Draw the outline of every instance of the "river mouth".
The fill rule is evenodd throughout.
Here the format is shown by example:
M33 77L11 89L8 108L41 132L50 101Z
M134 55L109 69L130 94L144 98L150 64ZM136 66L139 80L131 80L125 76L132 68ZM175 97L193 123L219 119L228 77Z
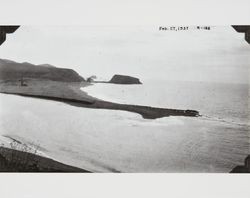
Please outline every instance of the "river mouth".
M53 81L38 81L35 79L29 79L29 86L23 87L14 82L11 84L3 82L1 83L0 92L4 94L12 94L27 97L37 98L50 100L62 102L75 106L79 107L99 109L118 110L131 112L140 114L144 119L154 119L171 116L182 116L195 117L200 116L199 112L195 110L184 110L178 109L162 108L147 106L126 104L111 102L99 99L89 95L78 87L82 84L64 83ZM86 82L84 86L88 85ZM42 87L43 84L46 87Z

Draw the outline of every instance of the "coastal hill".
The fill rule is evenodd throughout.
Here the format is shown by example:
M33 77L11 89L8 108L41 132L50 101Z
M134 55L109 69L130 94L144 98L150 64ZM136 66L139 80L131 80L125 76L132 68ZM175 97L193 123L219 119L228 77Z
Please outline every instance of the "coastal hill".
M48 64L39 65L35 65L30 63L25 62L23 63L19 63L12 61L4 59L0 59L0 80L19 80L22 78L27 78L27 79L31 78L43 80L48 80L66 82L81 82L86 80L78 74L78 73L71 69L59 68L56 67Z
M0 59L0 92L8 94L16 94L42 98L47 99L62 101L62 100L79 101L88 103L92 103L96 100L94 98L81 91L80 88L89 85L89 83L75 71L70 69L59 68L48 64L40 65L35 65L27 62L19 63L12 61L4 59Z

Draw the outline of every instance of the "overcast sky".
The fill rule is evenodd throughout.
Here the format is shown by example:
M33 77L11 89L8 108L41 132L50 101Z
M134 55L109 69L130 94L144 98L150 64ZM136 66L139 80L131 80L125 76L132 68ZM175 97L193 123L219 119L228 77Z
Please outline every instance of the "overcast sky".
M248 83L249 79L250 55L250 46L244 39L244 34L237 33L234 29L229 26L212 27L210 31L206 30L170 31L159 31L159 26L23 26L13 34L8 35L7 40L0 48L0 58L10 59L19 62L28 62L36 64L41 64L48 63L60 67L65 67L74 69L84 77L92 75L96 75L101 78L109 78L114 74L122 74L133 75L143 79L156 78L171 80L200 81L231 83Z

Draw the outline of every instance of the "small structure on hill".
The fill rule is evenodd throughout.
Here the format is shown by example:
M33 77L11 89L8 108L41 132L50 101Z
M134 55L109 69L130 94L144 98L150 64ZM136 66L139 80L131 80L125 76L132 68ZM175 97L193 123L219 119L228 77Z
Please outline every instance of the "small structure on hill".
M20 81L20 85L23 86L28 86L27 83L26 84L23 78L22 78L18 81Z

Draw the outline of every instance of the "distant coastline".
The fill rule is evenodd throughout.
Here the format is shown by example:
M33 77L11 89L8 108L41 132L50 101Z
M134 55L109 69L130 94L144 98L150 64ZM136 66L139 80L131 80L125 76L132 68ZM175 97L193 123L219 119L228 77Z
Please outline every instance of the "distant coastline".
M127 111L140 114L144 119L154 119L171 116L182 116L195 117L200 116L199 112L195 110L186 110L165 108L161 108L146 106L125 104L121 104L102 100L92 97L80 90L81 87L93 85L91 83L87 82L76 72L72 70L63 69L63 71L53 66L41 65L36 66L29 63L18 63L7 60L1 60L0 65L0 93L6 94L10 94L43 99L54 100L66 103L74 106L87 108L104 109ZM55 77L53 74L57 74L61 73L64 75ZM22 70L17 74L15 69ZM133 78L139 83L139 79ZM53 73L51 75L51 69L53 69ZM54 80L59 79L61 80Z

